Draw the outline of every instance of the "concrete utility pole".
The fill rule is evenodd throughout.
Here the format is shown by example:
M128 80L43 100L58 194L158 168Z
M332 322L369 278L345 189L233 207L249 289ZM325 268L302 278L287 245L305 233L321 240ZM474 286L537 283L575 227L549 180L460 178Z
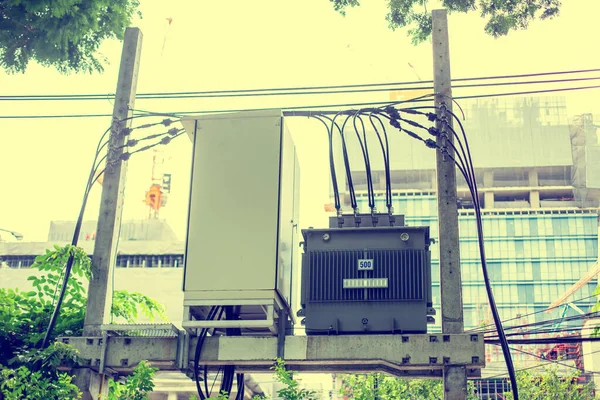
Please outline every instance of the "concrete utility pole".
M128 137L122 131L131 125L131 120L126 119L132 115L131 110L134 106L140 61L142 41L142 32L137 28L126 28L115 98L112 126L109 142L109 149L102 187L101 201L92 264L93 276L89 283L88 296L84 326L84 335L91 336L101 336L101 326L110 314L112 288L109 284L116 256L116 248L121 220L124 186L128 162L120 160Z
M460 262L457 200L456 177L456 168L452 159L437 151L436 156L438 211L439 215L440 275L441 299L442 331L446 334L461 334L464 330L461 273ZM433 23L432 27L435 103L437 107L445 105L448 110L452 112L452 99L448 29L447 10L433 10L432 15ZM467 377L465 367L459 366L444 367L443 375L444 381L444 400L465 400L467 395ZM449 132L444 122L438 121L436 125L441 132L448 132L447 138L438 137L437 142L439 146L445 146L445 140L454 141L453 135ZM452 126L452 117L438 109L437 114L441 117L445 116L449 125ZM451 146L447 146L449 155L454 155Z

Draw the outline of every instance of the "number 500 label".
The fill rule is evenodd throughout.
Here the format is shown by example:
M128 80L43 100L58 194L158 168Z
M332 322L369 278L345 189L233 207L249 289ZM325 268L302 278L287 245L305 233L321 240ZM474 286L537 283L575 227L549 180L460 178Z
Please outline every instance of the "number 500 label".
M374 264L373 259L359 259L358 262L358 270L373 270L373 268Z

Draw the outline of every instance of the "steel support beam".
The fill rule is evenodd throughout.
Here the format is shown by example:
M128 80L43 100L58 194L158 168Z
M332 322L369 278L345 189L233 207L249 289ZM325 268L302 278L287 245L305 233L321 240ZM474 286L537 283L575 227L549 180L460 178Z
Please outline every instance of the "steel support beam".
M441 307L442 331L446 334L461 334L464 329L459 243L456 177L456 168L452 159L439 151L436 154L437 186L439 225L440 266ZM443 111L443 107L452 112L452 100L448 24L447 14L446 10L433 10L432 15L432 31L434 75L435 104L438 108L438 115L442 120L437 122L437 127L439 131L448 135L439 135L437 142L440 147L447 148L448 153L453 156L452 146L447 145L446 141L454 142L454 138L446 125L452 126L452 117ZM467 396L467 377L465 368L460 366L449 366L444 368L444 400L465 400Z
M287 336L284 345L287 365L293 370L306 372L363 373L370 371L378 371L401 377L441 378L448 369L452 375L460 370L472 377L480 376L480 370L484 367L485 357L483 334L446 335L442 334L410 335ZM137 337L113 336L106 339L102 337L72 337L61 339L79 350L81 357L90 361L89 368L99 369L101 365L106 373L127 373L142 360L148 360L160 370L187 370L192 366L196 339L185 334L178 337ZM261 337L242 336L238 337L210 337L205 340L199 363L216 369L223 365L235 365L238 371L252 373L268 372L278 354L279 340L277 336ZM181 346L186 346L188 351L181 351Z

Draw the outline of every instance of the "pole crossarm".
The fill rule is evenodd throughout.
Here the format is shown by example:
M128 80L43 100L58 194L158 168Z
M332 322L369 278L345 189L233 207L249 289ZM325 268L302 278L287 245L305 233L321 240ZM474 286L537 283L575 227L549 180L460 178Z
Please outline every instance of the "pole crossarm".
M413 335L362 335L340 336L287 336L285 342L286 365L293 370L308 372L333 372L344 373L378 371L397 376L410 377L441 377L444 369L450 366L464 367L470 377L478 377L485 364L484 340L482 334L417 334ZM187 370L191 367L197 339L182 332L177 337L135 337L121 336L65 337L60 339L79 350L81 357L89 362L88 366L93 369L103 369L99 372L127 373L142 360L148 360L156 367L163 370ZM278 355L278 338L274 336L250 336L230 337L221 336L206 338L199 363L216 370L221 365L235 365L238 372L268 372Z

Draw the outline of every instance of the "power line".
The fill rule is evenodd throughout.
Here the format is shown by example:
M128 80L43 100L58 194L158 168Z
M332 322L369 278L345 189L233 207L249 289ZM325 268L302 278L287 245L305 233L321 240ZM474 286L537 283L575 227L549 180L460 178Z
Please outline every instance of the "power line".
M163 100L176 99L209 98L254 97L277 96L323 95L342 94L369 93L399 91L432 90L434 86L403 87L392 87L345 90L333 90L319 91L311 90L307 91L295 90L297 91L265 92L261 91L257 92L223 94L217 93L180 94L174 93L166 93L150 96L141 94L135 97L139 100ZM82 101L91 100L91 101L112 99L112 95L105 95L101 96L93 95L51 95L47 96L39 95L30 96L26 95L17 95L13 96L0 96L0 101ZM465 84L454 85L453 89L502 86L518 85L541 84L549 84L600 80L600 77L586 77L584 78L573 78L549 80L524 81Z
M503 323L521 319L525 317L531 316L542 313L545 313L548 309L544 308L544 309L537 311L521 315L520 316L508 319L502 321ZM557 309L562 306L564 306L570 303L575 303L595 297L598 295L591 295L583 297L570 301L566 301L552 308L552 310ZM494 326L494 324L488 324L483 326L466 331L466 333L482 333L481 330L485 328ZM492 332L491 330L487 332L482 332L485 333ZM510 327L506 328L509 329Z
M278 92L293 92L315 90L323 90L378 87L389 86L412 85L433 84L432 80L418 81L375 83L335 85L297 87L245 89L202 91L180 92L162 92L140 93L136 96L137 99L148 98L168 98L207 97L229 97L236 94L258 95L259 93ZM115 96L112 94L51 94L47 95L10 95L0 96L0 100L59 100L63 99L94 100L105 100ZM590 69L534 73L463 78L452 79L453 82L459 82L489 80L507 79L574 74L600 72L600 69ZM575 78L550 81L536 81L530 83L564 82L580 80L600 79L598 78ZM453 87L471 87L482 86L505 85L510 83L497 83L499 84L457 85ZM378 89L378 91L385 90L405 90L426 89L433 88L430 86L425 87L411 88ZM314 94L325 94L328 92L318 92ZM284 93L272 93L279 96ZM349 94L354 91L344 91ZM522 84L531 82L518 82Z
M600 341L600 337L557 337L555 338L538 338L508 339L508 343L513 344L556 344L569 343L592 342L596 342ZM500 339L484 339L485 344L500 344Z
M541 363L536 365L520 369L519 369L515 372L521 372L546 366L548 364L546 364ZM497 378L505 377L508 373L504 373L500 374L494 375L484 378L484 379L489 380ZM584 357L592 355L598 353L600 353L600 349L595 351L583 354L582 353L582 357ZM553 360L543 359L539 357L538 358L547 362L553 363L557 363L558 361L557 360ZM592 374L597 374L600 372L581 370L582 372ZM520 351L520 350L512 348L513 350Z
M352 103L337 104L311 105L279 107L211 110L187 111L165 112L159 113L145 112L145 114L138 114L137 117L144 116L176 116L241 112L258 111L284 110L284 116L308 116L314 114L336 114L338 111L317 110L321 108L326 108L355 107L385 105L395 103L388 101L382 101L378 102ZM600 85L564 88L530 91L512 92L452 97L455 100L461 100L483 98L513 96L536 94L594 89L600 88ZM54 114L50 115L0 115L0 119L43 119L66 118L108 117L113 116L110 114ZM433 100L431 98L410 101L413 102L428 102ZM316 109L309 112L297 112L294 110L304 110L306 109Z

